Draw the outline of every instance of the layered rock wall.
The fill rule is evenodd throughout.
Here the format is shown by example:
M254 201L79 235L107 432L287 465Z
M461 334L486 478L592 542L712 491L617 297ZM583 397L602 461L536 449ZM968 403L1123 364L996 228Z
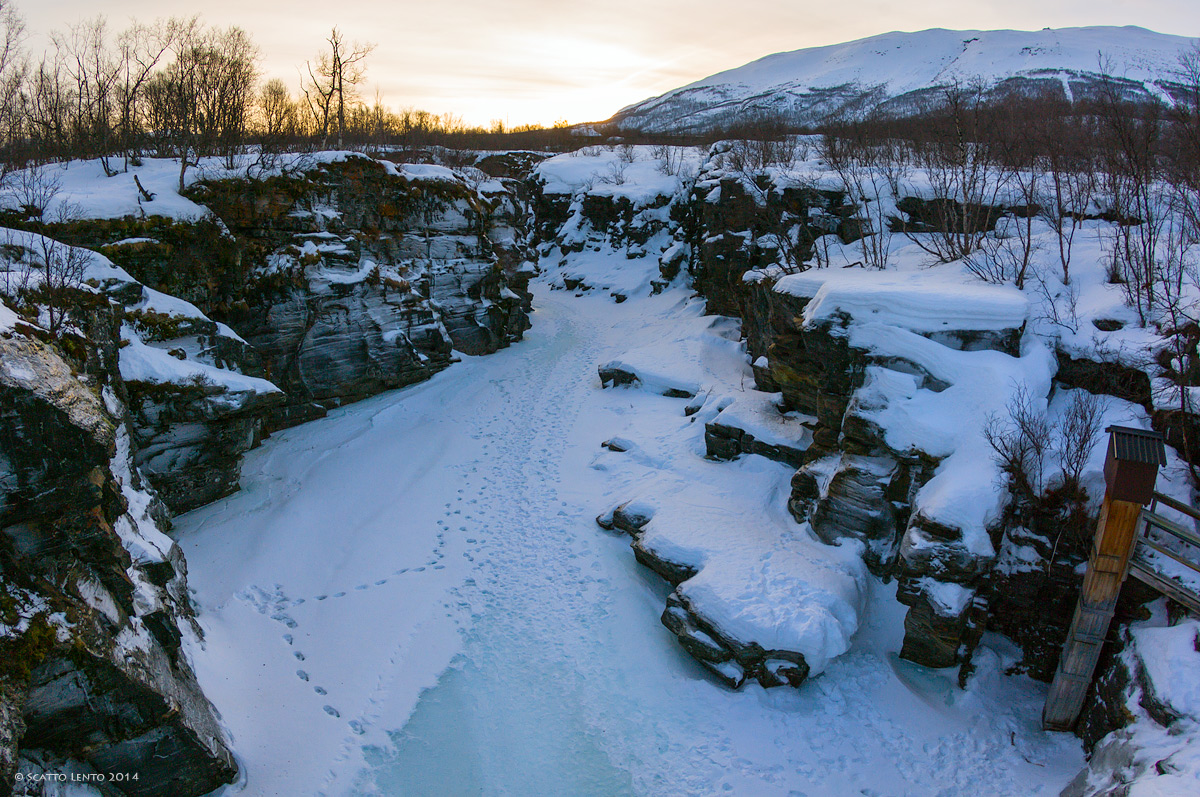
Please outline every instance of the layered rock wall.
M517 184L492 178L474 186L456 172L438 167L399 167L359 157L265 180L225 180L201 183L191 195L215 213L253 264L241 293L220 314L262 358L259 375L278 384L288 400L267 422L272 429L319 416L328 408L425 379L450 364L453 350L475 355L489 353L518 340L529 324L527 283L532 271L525 267L526 214Z
M89 309L76 315L79 334L55 341L35 327L18 324L0 336L0 594L0 782L9 785L18 769L26 780L43 772L60 772L70 758L97 772L122 778L121 793L202 795L233 778L237 769L215 717L179 646L183 634L195 634L187 594L185 562L178 548L162 531L167 513L134 464L127 391L117 364L121 307L94 296Z
M0 760L0 781L6 789L17 771L27 780L71 768L116 775L116 794L207 794L237 774L222 731L186 660L181 642L200 633L191 616L183 554L165 532L172 511L185 511L237 490L242 456L272 430L322 415L326 409L429 377L452 362L456 351L478 356L511 344L528 326L527 216L521 184L433 167L403 167L352 156L265 178L206 181L191 191L212 213L197 221L133 217L44 226L14 216L6 250L7 286L38 278L44 231L90 251L53 243L84 264L81 282L52 297L67 320L51 333L40 293L8 292L0 312Z
M572 188L550 178L555 190L541 190L533 205L542 253L581 252L572 262L585 263L588 251L643 255L639 211L651 207L669 207L668 226L653 229L664 282L684 270L713 313L740 317L757 389L779 397L779 411L804 419L807 433L785 446L761 443L745 426L717 417L706 425L708 456L721 459L756 453L797 467L788 509L820 539L831 544L850 539L862 545L865 561L878 576L898 580L897 598L908 606L902 656L934 668L967 664L985 628L1001 631L1020 643L1026 656L1019 667L1038 679L1051 678L1077 595L1092 517L1079 511L1076 496L1057 493L1007 503L1001 495L1004 481L982 437L985 409L963 420L980 434L970 441L938 429L902 429L908 407L980 403L1001 412L1016 380L1034 385L1038 395L1078 387L1141 404L1159 427L1181 436L1187 430L1150 401L1150 380L1142 370L1074 359L1026 335L1027 299L1017 291L968 286L962 302L951 296L925 307L945 285L917 273L887 284L871 308L809 312L823 280L843 281L863 270L820 269L801 291L786 272L795 270L797 257L812 266L816 240L827 234L849 243L862 235L856 212L841 192L799 182L770 167L757 174L723 168L721 146L712 149L694 181L649 202L647 191L584 182ZM898 202L892 229L927 229L936 217L931 200L909 197ZM685 646L695 644L685 605L663 615ZM565 288L586 289L593 274L564 265ZM682 571L642 550L637 557L670 580ZM911 302L913 318L863 329ZM568 162L552 174L579 171ZM862 289L878 293L879 287L864 279ZM967 506L966 518L946 508ZM1002 214L994 207L989 224Z
M107 256L89 271L89 284L123 306L122 351L137 464L173 511L186 511L237 490L242 455L273 430L321 416L328 409L427 378L452 363L455 351L478 356L518 341L529 324L527 192L519 181L464 174L437 166L403 166L354 156L330 161L300 159L282 174L200 181L188 191L210 214L191 222L160 217L98 219L40 226L41 231Z

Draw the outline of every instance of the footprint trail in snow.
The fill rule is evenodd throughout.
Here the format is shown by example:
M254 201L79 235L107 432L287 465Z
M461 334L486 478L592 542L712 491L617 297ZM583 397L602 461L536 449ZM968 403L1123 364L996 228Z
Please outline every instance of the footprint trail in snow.
M662 338L700 310L682 289L618 305L603 296L576 297L536 287L534 326L524 341L488 357L469 357L431 380L334 411L328 418L276 434L246 459L240 493L179 518L177 536L186 553L205 640L189 646L197 673L225 722L246 775L229 794L900 794L1056 794L1083 764L1078 745L1048 738L1037 729L1040 687L1000 676L1005 650L982 649L978 693L955 692L949 676L921 671L897 660L902 607L878 584L853 649L799 689L728 691L705 674L658 621L669 588L634 560L626 538L598 530L593 518L647 483L702 483L714 502L742 501L786 483L786 470L752 462L716 464L703 460L702 426L682 414L686 402L631 389L600 390L595 367L631 347ZM606 453L599 444L618 434L638 442L640 454ZM759 506L764 522L787 523L786 511ZM712 349L714 362L728 356L728 345Z

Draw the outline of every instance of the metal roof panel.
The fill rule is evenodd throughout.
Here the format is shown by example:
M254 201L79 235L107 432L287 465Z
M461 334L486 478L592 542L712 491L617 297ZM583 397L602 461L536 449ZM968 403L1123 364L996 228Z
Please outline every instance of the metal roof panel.
M1119 460L1162 466L1167 462L1163 437L1161 433L1154 431L1118 426L1110 426L1107 430L1111 435L1114 456Z

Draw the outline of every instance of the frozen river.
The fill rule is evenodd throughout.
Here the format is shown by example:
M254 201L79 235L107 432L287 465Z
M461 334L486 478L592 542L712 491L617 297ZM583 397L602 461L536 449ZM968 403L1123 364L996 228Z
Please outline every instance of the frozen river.
M185 549L205 640L190 649L202 684L221 714L244 772L228 794L543 795L1056 794L1084 763L1077 739L1039 731L1043 685L999 674L1014 652L990 636L975 657L980 669L966 692L953 686L957 673L928 672L898 660L903 612L889 587L871 579L865 613L850 651L800 688L728 690L685 655L658 619L669 587L633 559L626 538L598 529L593 518L627 496L648 474L704 493L715 521L787 535L799 533L783 507L790 469L752 456L727 464L703 460L702 425L683 416L681 401L630 389L600 390L595 367L635 344L670 340L671 330L700 316L700 304L681 290L617 305L604 296L574 296L537 287L533 328L523 342L489 357L466 358L432 380L335 411L325 419L276 434L246 459L240 493L179 518L175 534ZM717 331L703 357L712 372L745 372L738 346ZM599 444L617 433L642 443L640 463L617 462Z

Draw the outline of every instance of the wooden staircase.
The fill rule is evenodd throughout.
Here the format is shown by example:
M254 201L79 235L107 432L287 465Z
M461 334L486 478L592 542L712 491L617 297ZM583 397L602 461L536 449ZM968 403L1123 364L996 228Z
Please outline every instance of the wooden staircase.
M1106 430L1111 434L1104 468L1106 491L1081 592L1042 715L1044 729L1066 731L1073 728L1081 711L1110 625L1123 582L1131 574L1194 611L1200 608L1200 535L1165 515L1168 510L1182 514L1186 523L1200 517L1197 511L1154 491L1158 468L1167 463L1163 438L1158 432L1115 426Z
M1152 503L1141 512L1137 542L1129 566L1129 574L1195 613L1200 615L1200 536L1194 528L1200 519L1200 511L1156 492ZM1173 520L1165 516L1160 506L1178 513L1184 517Z

